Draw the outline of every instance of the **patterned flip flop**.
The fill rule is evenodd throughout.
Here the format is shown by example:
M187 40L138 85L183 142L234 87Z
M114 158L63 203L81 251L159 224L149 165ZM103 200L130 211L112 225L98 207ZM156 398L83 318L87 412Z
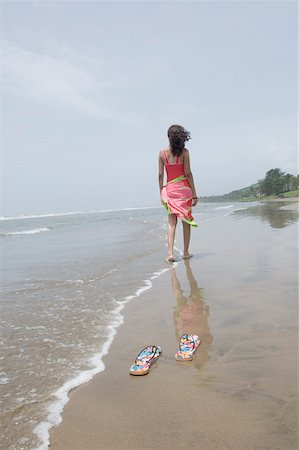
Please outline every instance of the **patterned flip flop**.
M200 344L200 340L199 336L195 335L185 334L181 337L179 346L180 350L175 354L175 360L183 362L188 361L192 361L194 353L199 346Z
M138 354L138 355L135 360L135 362L130 368L130 374L135 376L146 375L149 371L151 364L155 362L158 358L161 353L161 347L155 346L149 346L145 348Z

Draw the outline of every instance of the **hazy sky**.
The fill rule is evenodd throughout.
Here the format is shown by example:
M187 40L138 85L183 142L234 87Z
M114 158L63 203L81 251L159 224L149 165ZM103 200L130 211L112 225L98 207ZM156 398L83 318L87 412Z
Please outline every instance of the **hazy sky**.
M191 158L191 165L198 193L202 195L220 194L249 185L264 177L267 170L277 167L291 173L297 173L297 2L279 1L186 1L142 2L62 1L2 2L2 108L4 187L4 215L28 214L160 205L157 175L158 151L168 144L167 128L177 122L191 131L192 140L188 142Z

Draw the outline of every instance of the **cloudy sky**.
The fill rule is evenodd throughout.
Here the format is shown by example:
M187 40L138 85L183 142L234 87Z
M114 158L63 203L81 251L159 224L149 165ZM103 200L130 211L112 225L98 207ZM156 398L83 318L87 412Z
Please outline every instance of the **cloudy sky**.
M3 215L31 214L159 205L157 174L158 151L167 144L167 128L178 122L191 132L192 138L188 143L194 177L199 195L222 194L251 184L264 177L267 170L277 167L291 173L297 173L297 3L285 1L183 1L143 2L63 1L1 2L2 20L1 44L3 57L2 84L3 176Z

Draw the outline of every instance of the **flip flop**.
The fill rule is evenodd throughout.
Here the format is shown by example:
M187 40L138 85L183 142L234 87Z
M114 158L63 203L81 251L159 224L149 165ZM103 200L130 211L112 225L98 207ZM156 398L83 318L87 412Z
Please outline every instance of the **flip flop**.
M175 354L175 360L183 362L188 361L192 361L194 353L199 346L200 344L200 340L199 336L195 335L185 334L181 337L179 346L180 350Z
M130 374L135 376L146 375L149 371L151 364L155 362L161 353L161 347L155 346L149 346L145 348L138 354L138 355L135 360L135 362L130 368Z

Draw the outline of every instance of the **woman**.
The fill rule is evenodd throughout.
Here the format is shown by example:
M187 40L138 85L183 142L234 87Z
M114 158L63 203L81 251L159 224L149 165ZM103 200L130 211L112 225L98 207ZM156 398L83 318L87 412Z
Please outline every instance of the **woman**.
M168 226L168 253L166 261L170 263L175 261L174 252L174 244L177 221L178 216L182 220L183 224L184 249L183 258L187 259L192 256L189 252L189 247L191 230L191 226L198 227L192 216L192 206L196 205L198 200L192 174L190 167L189 151L185 148L185 142L189 140L191 136L189 132L179 125L172 125L168 130L169 148L161 150L159 154L159 185L162 204L166 207L169 215ZM164 166L167 174L167 184L163 188L164 170Z

